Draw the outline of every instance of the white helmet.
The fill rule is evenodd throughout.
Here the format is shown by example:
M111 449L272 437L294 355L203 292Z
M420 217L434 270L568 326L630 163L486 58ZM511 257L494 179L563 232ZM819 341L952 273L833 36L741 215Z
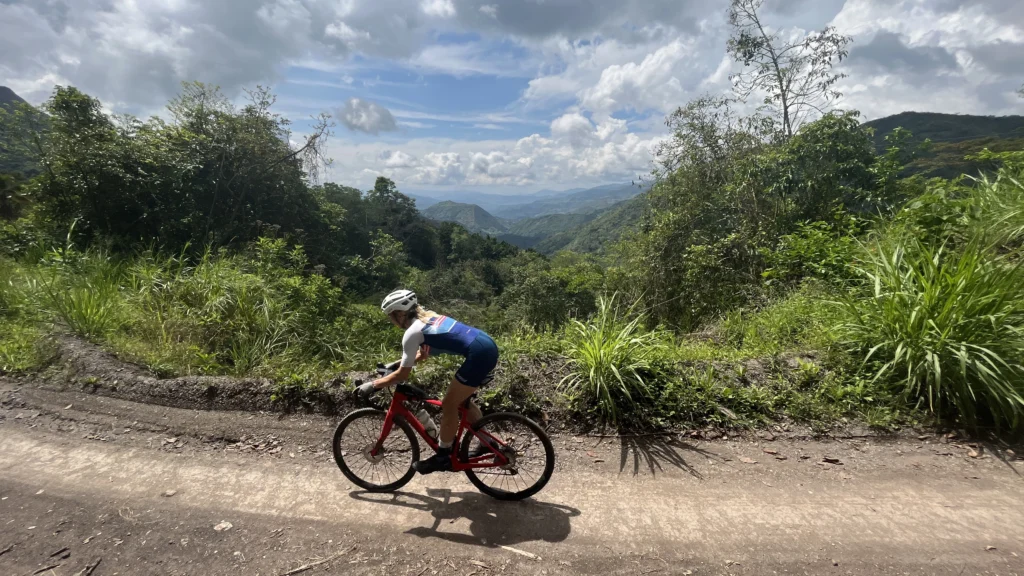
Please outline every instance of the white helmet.
M384 313L389 315L395 311L407 311L417 306L417 297L415 293L409 290L396 290L388 295L382 302L381 308Z

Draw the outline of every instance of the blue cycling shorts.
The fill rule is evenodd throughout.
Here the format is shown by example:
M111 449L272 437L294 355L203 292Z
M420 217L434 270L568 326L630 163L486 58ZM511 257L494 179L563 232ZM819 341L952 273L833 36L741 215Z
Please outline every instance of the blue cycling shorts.
M455 375L455 379L462 384L473 387L478 387L487 383L492 379L492 373L497 364L499 353L498 347L492 338L485 333L480 332L468 347L466 359Z

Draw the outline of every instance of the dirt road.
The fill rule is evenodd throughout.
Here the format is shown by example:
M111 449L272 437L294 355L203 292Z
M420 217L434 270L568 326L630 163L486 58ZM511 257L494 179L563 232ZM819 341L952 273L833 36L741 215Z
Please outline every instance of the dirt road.
M46 391L0 382L0 575L227 574L278 575L316 563L298 574L603 574L969 574L1024 575L1024 462L934 436L886 442L862 439L816 442L785 437L694 441L555 437L559 463L551 483L533 501L500 504L477 493L463 476L439 475L415 479L402 494L383 496L357 492L332 464L327 441L334 421L325 418L188 411L137 404L81 394Z

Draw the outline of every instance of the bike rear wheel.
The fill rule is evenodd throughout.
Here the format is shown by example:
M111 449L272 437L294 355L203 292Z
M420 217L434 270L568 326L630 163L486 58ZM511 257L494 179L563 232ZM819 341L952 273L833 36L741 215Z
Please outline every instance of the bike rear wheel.
M351 412L340 422L333 437L332 448L336 463L345 476L356 485L371 492L388 492L397 490L409 482L415 474L412 464L419 460L419 446L412 429L403 418L396 417L391 431L376 456L370 453L378 440L383 428L386 412L371 407Z
M555 458L553 446L547 435L539 425L522 415L511 413L497 413L483 417L462 439L459 456L462 461L469 462L471 453L477 457L499 452L510 461L506 466L472 469L465 471L468 478L481 492L500 500L521 500L536 494L547 484L553 473Z

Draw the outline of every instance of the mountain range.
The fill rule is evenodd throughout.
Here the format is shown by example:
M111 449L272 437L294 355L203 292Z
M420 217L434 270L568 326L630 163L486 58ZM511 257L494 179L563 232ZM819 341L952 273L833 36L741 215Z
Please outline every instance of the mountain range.
M593 244L570 235L569 231L580 229L584 231L586 239L618 237L611 222L619 222L618 217L626 213L619 210L625 205L640 206L639 202L630 204L630 200L644 193L647 188L630 184L613 184L593 188L568 190L560 193L548 191L519 197L519 204L499 205L493 214L476 203L457 202L449 200L439 201L420 210L429 220L456 222L471 231L491 235L523 248L533 248L545 241L545 252L552 252L562 248L572 249L583 244Z

